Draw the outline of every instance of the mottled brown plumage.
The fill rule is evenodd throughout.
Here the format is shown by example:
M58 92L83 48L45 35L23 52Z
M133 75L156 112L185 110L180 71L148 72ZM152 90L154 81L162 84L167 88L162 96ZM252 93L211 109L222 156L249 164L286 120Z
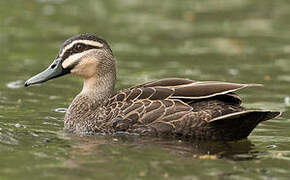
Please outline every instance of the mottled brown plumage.
M114 94L99 105L91 106L98 103L84 95L79 95L72 103L65 118L65 128L73 132L84 134L98 133L111 134L124 132L146 136L172 136L187 139L210 140L239 140L247 137L259 122L274 118L281 113L275 111L261 110L247 110L240 106L241 99L232 92L245 87L254 86L259 86L254 84L241 84L218 82L196 82L192 80L173 78L155 81L132 87ZM76 121L77 118L82 121Z
M256 84L241 84L211 81L205 82L199 82L187 79L177 78L171 78L154 81L139 85L114 93L115 75L115 65L111 50L106 42L93 35L83 34L72 38L67 41L60 50L57 61L53 61L56 65L57 74L49 72L49 78L43 78L46 72L41 73L41 76L37 75L26 82L27 85L43 82L52 78L60 76L69 72L82 77L85 79L83 90L73 101L68 110L65 116L64 126L66 130L79 134L105 134L126 133L147 136L175 137L193 140L239 140L247 137L251 132L260 122L271 119L278 116L281 112L266 110L248 110L241 106L241 100L234 92L240 89L252 86L261 86ZM49 68L45 71L52 71ZM80 45L81 42L86 45ZM61 57L62 53L65 57ZM82 46L85 48L78 48Z

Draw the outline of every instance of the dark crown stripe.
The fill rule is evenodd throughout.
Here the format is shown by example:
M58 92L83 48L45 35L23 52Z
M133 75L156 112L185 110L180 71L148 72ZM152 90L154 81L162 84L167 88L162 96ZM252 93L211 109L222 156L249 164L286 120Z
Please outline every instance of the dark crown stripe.
M58 54L58 58L59 56L63 56L66 52L67 50L71 50L71 48L67 48L76 42L78 41L82 42L86 41L90 42L91 41L90 45L92 45L95 41L95 44L100 44L100 46L104 46L108 49L109 49L112 54L112 49L111 51L110 47L106 41L100 38L95 35L91 34L81 34L76 36L75 36L65 41Z

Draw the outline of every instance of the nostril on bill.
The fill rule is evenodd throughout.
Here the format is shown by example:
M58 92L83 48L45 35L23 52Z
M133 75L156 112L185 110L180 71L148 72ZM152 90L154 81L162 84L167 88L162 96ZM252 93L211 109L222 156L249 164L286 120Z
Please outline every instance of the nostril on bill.
M52 64L54 65L51 65L51 69L54 69L56 66L56 64Z

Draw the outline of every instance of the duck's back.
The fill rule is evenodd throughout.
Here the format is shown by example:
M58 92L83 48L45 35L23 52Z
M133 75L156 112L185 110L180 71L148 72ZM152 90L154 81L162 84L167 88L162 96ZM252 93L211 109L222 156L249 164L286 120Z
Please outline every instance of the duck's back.
M259 122L273 118L281 114L275 111L261 110L247 110L240 106L241 101L239 97L233 92L239 89L250 86L258 86L255 84L240 84L220 82L196 82L191 80L172 78L155 81L133 87L119 92L107 101L103 108L102 115L103 121L98 126L98 130L107 133L123 132L149 136L173 136L181 138L212 140L236 140L246 138L256 126Z

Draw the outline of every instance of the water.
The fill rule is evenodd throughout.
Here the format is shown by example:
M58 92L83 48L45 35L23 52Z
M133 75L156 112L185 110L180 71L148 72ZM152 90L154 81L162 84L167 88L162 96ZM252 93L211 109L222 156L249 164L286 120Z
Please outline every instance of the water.
M166 0L156 1L151 0L145 1L100 1L86 0L82 1L54 0L14 0L12 1L0 1L0 123L0 179L147 179L287 179L290 175L290 107L289 103L290 73L290 37L289 28L290 2L286 0L272 1L251 0L191 1ZM73 35L84 32L95 33L105 38L111 45L117 61L118 75L117 89L121 89L139 83L164 77L185 77L197 80L218 80L222 81L260 83L264 84L264 88L252 88L240 91L245 106L279 110L283 111L283 116L259 125L247 140L226 143L218 142L184 142L176 140L168 140L131 137L80 137L62 132L64 112L76 94L80 91L82 82L78 78L66 76L41 85L28 88L22 86L25 80L46 68L54 58L63 41Z

